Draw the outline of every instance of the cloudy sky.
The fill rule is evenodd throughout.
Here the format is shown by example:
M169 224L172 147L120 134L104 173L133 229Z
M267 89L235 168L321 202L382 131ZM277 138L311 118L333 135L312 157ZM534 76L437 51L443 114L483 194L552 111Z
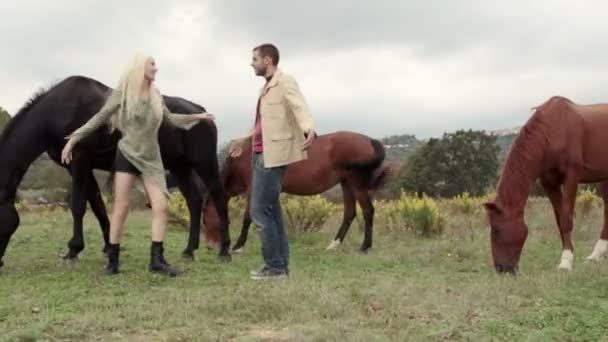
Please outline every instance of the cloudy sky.
M253 121L257 91L264 81L254 76L250 66L251 48L260 43L273 42L281 50L283 70L295 76L311 107L319 133L341 130L353 130L379 137L391 134L412 133L422 138L461 128L494 129L521 125L530 116L529 108L556 94L564 95L579 103L597 103L608 99L608 27L606 23L607 1L540 0L530 1L404 0L352 1L218 0L211 1L113 0L0 1L0 105L13 114L39 88L73 74L87 75L113 87L121 70L134 51L139 50L155 56L159 65L158 86L164 94L181 96L203 105L216 116L222 142L248 130Z

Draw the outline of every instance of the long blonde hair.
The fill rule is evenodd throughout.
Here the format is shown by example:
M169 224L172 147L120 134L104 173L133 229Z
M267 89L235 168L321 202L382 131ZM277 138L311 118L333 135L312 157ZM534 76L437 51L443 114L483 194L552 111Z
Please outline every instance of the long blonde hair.
M162 116L162 97L156 88L152 83L146 90L145 85L145 78L146 62L152 58L137 51L123 72L116 89L121 92L121 104L118 112L113 115L111 119L111 126L113 131L117 126L117 121L118 117L128 119L132 119L136 113L135 108L140 101L145 101L149 100L154 114L158 116Z

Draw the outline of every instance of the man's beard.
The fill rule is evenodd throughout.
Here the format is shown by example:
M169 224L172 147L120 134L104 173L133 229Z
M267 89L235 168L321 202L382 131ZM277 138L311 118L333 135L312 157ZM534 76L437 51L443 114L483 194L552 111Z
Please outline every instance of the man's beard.
M256 67L256 75L260 76L264 76L266 74L267 68L263 68L257 69Z

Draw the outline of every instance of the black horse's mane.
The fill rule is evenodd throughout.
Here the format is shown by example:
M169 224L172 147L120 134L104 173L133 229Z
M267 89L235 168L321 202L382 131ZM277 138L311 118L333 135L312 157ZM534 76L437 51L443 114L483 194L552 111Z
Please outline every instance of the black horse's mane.
M41 88L33 94L19 110L9 121L4 128L0 137L0 146L2 146L11 134L14 129L26 114L56 86L60 83L58 82L52 82L49 86ZM205 111L204 107L198 104L184 98L175 96L164 96L167 98L182 101L191 105L201 111ZM89 79L107 88L107 86L97 80ZM78 76L68 77L65 81L69 79L78 79Z
M7 124L2 131L2 133L0 136L0 147L4 144L6 139L11 135L14 128L21 119L25 116L24 114L31 110L31 108L41 100L44 96L48 94L51 89L57 84L55 83L47 87L41 88L37 91L31 96L17 113L9 120Z

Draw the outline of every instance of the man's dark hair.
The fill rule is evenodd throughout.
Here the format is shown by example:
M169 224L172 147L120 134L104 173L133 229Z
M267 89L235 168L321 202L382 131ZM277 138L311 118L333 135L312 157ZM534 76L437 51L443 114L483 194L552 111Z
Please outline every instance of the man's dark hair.
M263 44L254 48L253 51L258 51L261 57L270 57L273 63L274 66L278 65L280 58L279 51L277 47L271 44Z

